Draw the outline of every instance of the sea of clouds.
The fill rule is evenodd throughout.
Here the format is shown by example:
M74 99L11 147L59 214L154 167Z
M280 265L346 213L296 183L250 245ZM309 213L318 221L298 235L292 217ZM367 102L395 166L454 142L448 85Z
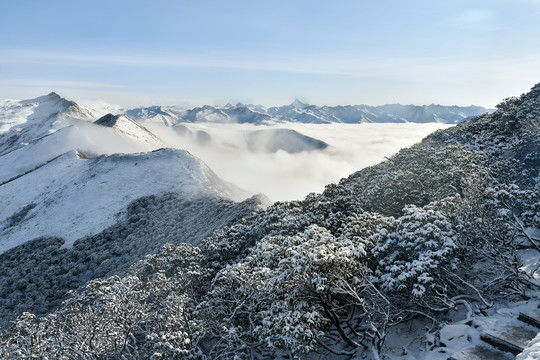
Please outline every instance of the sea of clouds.
M144 124L153 132L166 142L168 146L184 149L203 160L218 176L251 193L263 193L273 201L302 199L311 192L321 192L326 184L334 183L358 170L382 161L401 149L418 142L427 135L437 130L452 126L438 123L418 124L409 123L401 124L388 123L380 124L278 124L266 126L244 124L184 123L182 128L167 127L160 124ZM329 145L326 149L294 153L288 153L282 150L276 152L252 151L247 148L247 135L253 131L279 128L291 129L303 134L324 141Z

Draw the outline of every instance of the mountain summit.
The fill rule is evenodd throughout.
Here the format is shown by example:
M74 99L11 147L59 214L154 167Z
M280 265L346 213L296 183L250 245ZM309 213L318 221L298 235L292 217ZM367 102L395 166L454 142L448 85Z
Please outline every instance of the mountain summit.
M291 106L300 109L304 109L310 106L309 104L302 102L298 99L297 98L289 105Z

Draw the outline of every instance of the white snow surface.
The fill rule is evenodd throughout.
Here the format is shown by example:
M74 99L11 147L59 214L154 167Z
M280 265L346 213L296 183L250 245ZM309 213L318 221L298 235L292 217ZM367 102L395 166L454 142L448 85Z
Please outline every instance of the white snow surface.
M66 240L66 246L70 247L75 240L83 236L97 233L121 220L128 204L139 197L173 191L181 194L188 198L205 194L239 199L244 197L241 191L232 186L221 181L208 167L185 151L169 149L162 149L150 153L134 154L118 154L87 159L80 159L76 151L70 151L36 170L0 186L1 205L0 210L0 253L39 236L60 236ZM29 204L35 204L21 222L13 226L9 226L11 216Z
M27 120L28 116L32 114L33 110L32 106L25 106L21 105L19 101L7 99L3 100L0 100L0 134L6 132L13 127L25 123Z
M529 344L527 348L521 354L517 355L516 360L536 360L540 359L540 332Z
M123 136L134 140L138 143L142 143L147 144L154 147L163 147L164 143L144 127L132 119L125 115L118 115L114 125L109 128Z
M531 300L511 303L499 303L489 310L487 316L477 314L473 318L472 326L467 325L466 311L461 307L451 314L451 320L439 329L432 328L432 323L426 319L420 320L416 319L394 327L390 329L383 348L384 359L389 360L447 360L454 354L465 348L478 345L489 348L491 347L480 339L480 335L483 330L509 325L528 326L516 320L519 312L526 312L536 310L539 302ZM521 354L540 354L540 335L529 344L529 348ZM538 357L519 357L515 360L525 360L539 359ZM363 359L373 359L370 355Z
M53 93L33 99L19 101L8 99L0 100L0 134L4 133L21 125L19 129L30 126L34 126L33 135L40 135L35 130L42 128L60 128L68 125L70 120L75 119L82 119L91 121L95 118L95 114L92 110L65 99L54 93Z
M131 153L150 151L163 147L160 143L150 138L151 141L144 141L148 137L143 133L139 138L135 135L125 136L111 128L103 127L86 122L80 121L72 125L58 130L46 136L41 137L0 157L0 184L18 175L31 170L64 153L75 149L97 155L106 154L110 155L118 152Z

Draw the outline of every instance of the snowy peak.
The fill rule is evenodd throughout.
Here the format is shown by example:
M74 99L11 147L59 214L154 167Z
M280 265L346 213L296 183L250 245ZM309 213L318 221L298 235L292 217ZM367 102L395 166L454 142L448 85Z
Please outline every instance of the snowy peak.
M309 104L303 102L296 98L290 105L291 106L298 109L304 109L310 106Z
M156 146L160 147L164 145L164 143L152 133L127 115L119 114L120 115L107 114L94 122L94 124L112 129L122 134L135 140L137 140Z
M121 127L121 123L126 121L130 122L133 120L131 120L127 117L123 115L114 115L110 113L103 116L94 122L95 124L107 127L116 127L119 122Z
M67 100L54 93L32 99L20 101L8 100L0 101L0 156L7 153L35 142L50 135L60 129L68 127L82 120L86 122L93 120L93 112L83 107L72 101Z
M49 94L32 99L20 101L20 104L24 106L31 106L35 108L34 112L43 117L58 115L62 115L78 119L91 119L94 115L91 110L81 106L75 102L66 99L54 92L49 93Z
M133 109L126 111L126 115L138 121L145 121L165 124L166 126L170 126L174 124L178 121L179 117L170 109L166 108L162 106L154 106L146 108L139 108Z
M50 102L69 102L69 101L63 98L55 92L51 92L51 93L31 99L22 100L21 103L26 105L29 104L35 103Z

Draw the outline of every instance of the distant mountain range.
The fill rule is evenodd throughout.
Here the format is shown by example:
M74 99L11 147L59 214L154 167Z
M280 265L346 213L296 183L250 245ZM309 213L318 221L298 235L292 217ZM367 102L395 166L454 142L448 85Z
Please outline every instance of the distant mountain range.
M456 124L472 117L488 112L493 110L471 105L467 107L435 105L410 105L392 104L377 106L361 105L325 106L309 105L296 100L291 104L278 107L271 107L267 108L261 105L230 104L220 107L207 105L190 109L184 109L176 107L156 106L127 110L126 114L138 121L144 121L161 122L167 125L171 125L182 122L206 122L263 124L279 122L292 122L322 124L335 123L426 123L433 122L451 124Z

